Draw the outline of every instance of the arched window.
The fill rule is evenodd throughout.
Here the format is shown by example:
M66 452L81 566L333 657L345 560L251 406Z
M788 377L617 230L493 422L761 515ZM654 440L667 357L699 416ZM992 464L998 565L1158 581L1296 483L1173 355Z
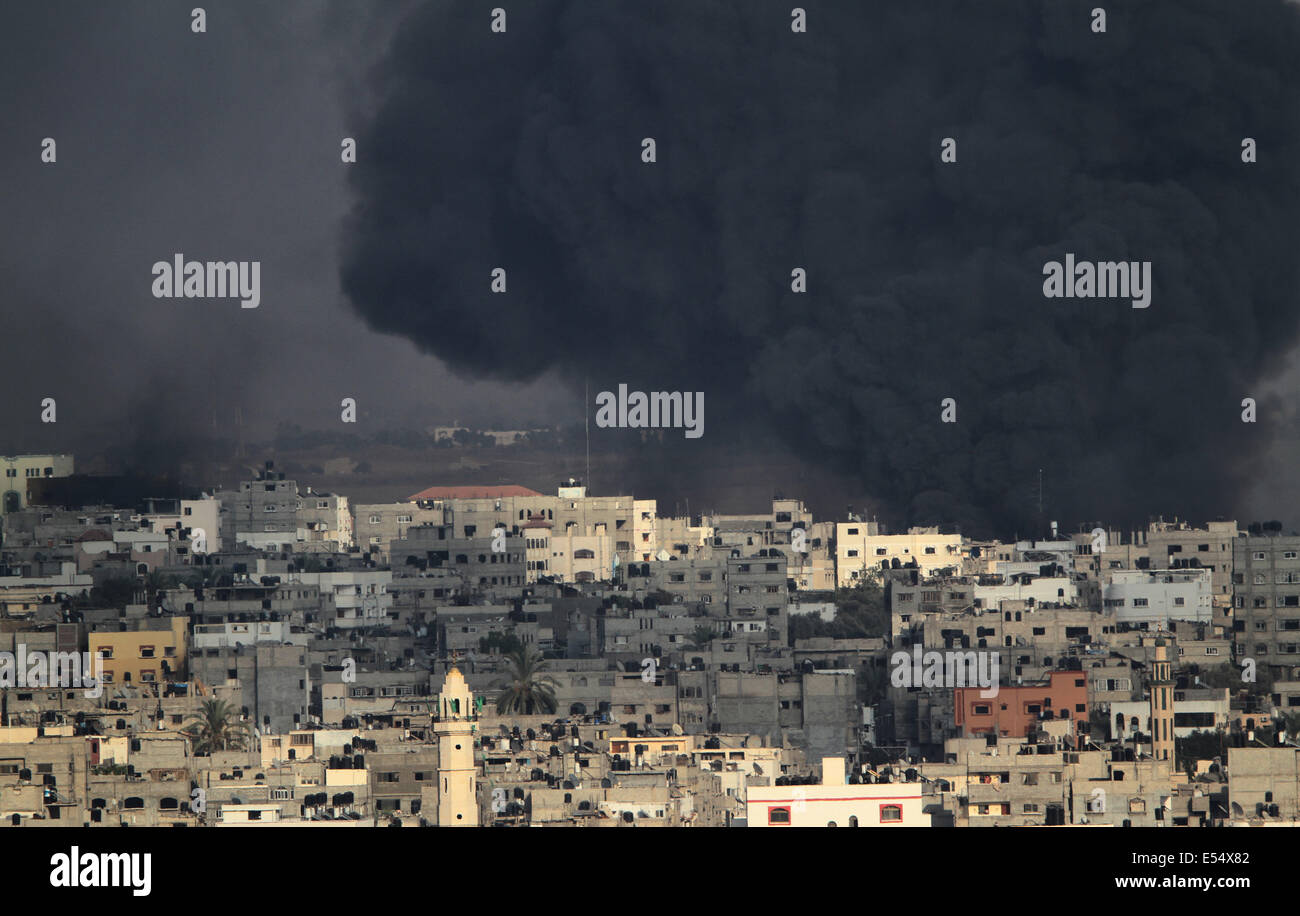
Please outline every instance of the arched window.
M849 828L855 828L859 826L859 824L857 816L851 816L849 820Z
M897 823L902 821L902 810L900 805L887 805L880 806L880 819L881 823Z
M773 807L769 809L769 825L789 825L791 821L790 814L790 809L787 807Z

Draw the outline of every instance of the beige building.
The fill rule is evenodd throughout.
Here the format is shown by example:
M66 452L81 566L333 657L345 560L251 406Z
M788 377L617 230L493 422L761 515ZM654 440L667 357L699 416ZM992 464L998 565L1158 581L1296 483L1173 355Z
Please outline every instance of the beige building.
M962 567L962 537L957 534L940 534L937 527L911 529L904 535L881 535L875 522L843 522L836 525L836 560L837 582L840 587L852 587L866 578L869 573L882 571L883 566L892 566L894 559L903 565L916 561L923 576L931 576L941 569Z
M74 472L73 455L38 455L0 456L0 472L4 473L0 481L0 516L28 508L27 482L31 480L71 476Z

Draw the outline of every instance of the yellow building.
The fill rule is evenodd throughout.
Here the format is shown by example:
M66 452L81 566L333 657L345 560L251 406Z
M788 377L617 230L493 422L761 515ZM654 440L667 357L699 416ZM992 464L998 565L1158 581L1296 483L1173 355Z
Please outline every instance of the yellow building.
M1172 675L1172 666L1168 657L1167 640L1159 636L1154 642L1154 647L1149 694L1152 741L1152 754L1155 759L1171 761L1171 768L1176 767L1173 688L1175 684Z
M188 617L175 616L157 622L167 629L146 629L121 632L93 632L88 635L89 652L102 654L103 683L107 685L160 683L180 676L185 669L187 654L187 635Z
M29 480L72 476L74 464L72 455L21 455L12 457L0 456L0 506L0 516L27 508L27 484Z
M852 587L897 560L901 566L916 562L923 576L929 576L946 567L961 567L963 555L961 535L955 534L940 534L937 527L909 529L905 535L881 535L875 522L851 522L836 524L836 574L839 587Z

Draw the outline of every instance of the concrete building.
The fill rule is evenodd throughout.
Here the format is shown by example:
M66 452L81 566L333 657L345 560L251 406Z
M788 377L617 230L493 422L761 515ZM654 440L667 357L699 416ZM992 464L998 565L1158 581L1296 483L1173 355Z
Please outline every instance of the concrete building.
M298 536L296 550L301 551L316 548L325 552L347 552L354 544L354 522L347 497L326 492L314 492L309 486L302 496L297 519Z
M516 536L529 521L540 520L551 523L552 539L568 535L610 537L621 564L648 561L659 552L657 516L654 500L639 500L629 496L590 497L584 486L572 481L558 487L556 496L548 496L520 486L477 486L431 487L410 497L419 507L430 510L442 510L445 514L443 523L452 528L447 537L461 539L488 538L493 528L503 527Z
M272 462L267 462L265 469L259 471L255 479L242 481L238 491L222 494L222 500L227 512L229 526L233 528L231 543L243 543L259 550L272 550L285 549L299 540L298 514L302 506L297 481L285 479L284 472L274 472Z
M1249 825L1279 824L1294 825L1300 822L1300 748L1292 747L1229 747L1228 754L1230 816L1234 824Z
M320 594L332 596L333 615L328 624L341 629L384 627L390 626L393 598L389 590L393 579L393 571L374 569L348 569L334 572L298 572L293 574L293 581L312 587Z
M1290 679L1300 672L1300 536L1247 536L1234 541L1234 596L1235 610L1234 631L1236 659L1253 658L1259 666L1268 666L1281 676Z
M404 539L409 528L418 525L442 525L446 523L447 510L442 507L434 508L424 508L414 501L400 503L384 504L365 504L355 506L354 520L355 542L364 552L368 552L382 562L389 562L389 549L391 541Z
M250 723L265 733L285 734L308 722L312 689L306 650L300 646L258 645L206 650L202 656L195 655L190 659L193 676L219 697L225 699L251 718Z
M406 577L445 578L450 580L445 587L453 589L456 594L475 595L492 600L500 600L522 597L527 586L526 551L522 537L507 535L502 544L503 550L494 550L491 523L480 536L475 526L468 526L476 535L469 537L456 537L453 525L417 525L409 528L404 538L391 542L390 561L395 573Z
M1228 607L1232 604L1233 589L1234 543L1240 532L1235 520L1209 522L1204 528L1192 528L1188 523L1175 520L1171 522L1158 521L1150 524L1146 533L1146 544L1151 567L1155 569L1208 569L1211 574L1211 590L1212 602L1215 607Z

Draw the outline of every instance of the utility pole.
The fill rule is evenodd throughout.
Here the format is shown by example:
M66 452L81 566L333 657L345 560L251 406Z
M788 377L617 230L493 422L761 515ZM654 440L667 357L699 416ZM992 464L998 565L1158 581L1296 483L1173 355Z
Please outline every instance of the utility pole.
M590 464L590 424L589 407L590 403L589 396L589 379L584 379L584 411L586 470L586 476L584 482L586 486L586 492L588 496L592 495Z

